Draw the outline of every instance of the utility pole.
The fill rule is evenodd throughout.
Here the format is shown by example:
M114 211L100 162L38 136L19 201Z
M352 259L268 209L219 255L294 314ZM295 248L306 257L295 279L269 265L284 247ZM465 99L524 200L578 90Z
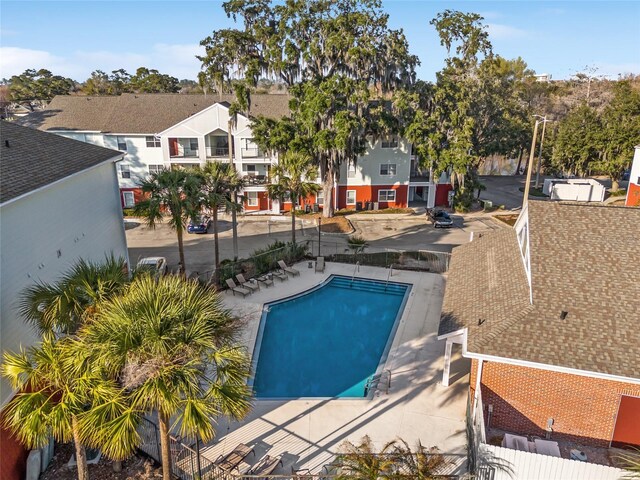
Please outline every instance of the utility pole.
M538 189L539 187L539 182L541 163L542 153L543 149L543 145L546 127L547 119L545 115L543 118L542 116L543 127L541 136L541 140L538 158L537 164L536 177L534 188Z
M529 194L531 177L532 173L532 166L535 155L536 138L537 136L538 126L540 122L539 120L536 120L534 130L527 171L527 175L524 190L524 195L522 207L524 209L527 204Z

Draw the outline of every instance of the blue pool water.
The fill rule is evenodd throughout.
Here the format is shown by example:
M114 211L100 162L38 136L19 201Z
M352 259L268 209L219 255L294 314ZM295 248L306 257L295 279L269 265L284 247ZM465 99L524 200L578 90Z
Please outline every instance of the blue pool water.
M387 353L409 291L409 285L381 282L337 276L332 276L328 281L319 287L299 296L265 305L254 353L254 362L257 357L253 387L257 397L268 398L329 397L364 397L366 380L376 373L378 366Z

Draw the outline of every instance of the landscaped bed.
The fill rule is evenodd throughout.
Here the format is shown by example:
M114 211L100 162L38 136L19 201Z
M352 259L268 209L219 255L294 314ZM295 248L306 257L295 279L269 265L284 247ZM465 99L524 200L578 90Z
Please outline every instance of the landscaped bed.
M89 477L93 480L149 480L162 478L161 468L154 466L153 462L145 457L135 455L122 462L122 471L114 473L112 461L103 456L97 464L88 465ZM71 444L56 444L54 456L46 471L41 474L40 480L77 480L78 476L76 467L68 467L67 463L75 451Z
M507 224L511 226L514 226L517 219L519 215L515 214L516 215L513 214L509 215L495 215L494 218Z
M343 233L345 234L352 233L354 229L348 219L341 215L337 215L331 218L324 218L321 213L312 213L306 214L296 214L296 218L299 219L308 221L312 220L316 222L318 218L322 217L321 223L321 231L324 233Z

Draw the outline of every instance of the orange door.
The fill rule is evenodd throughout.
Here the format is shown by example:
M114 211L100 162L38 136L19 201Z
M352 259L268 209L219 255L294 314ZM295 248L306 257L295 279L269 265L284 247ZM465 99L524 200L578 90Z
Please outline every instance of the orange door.
M631 446L640 447L640 397L625 396L623 395L621 399L611 444L612 447L622 448Z

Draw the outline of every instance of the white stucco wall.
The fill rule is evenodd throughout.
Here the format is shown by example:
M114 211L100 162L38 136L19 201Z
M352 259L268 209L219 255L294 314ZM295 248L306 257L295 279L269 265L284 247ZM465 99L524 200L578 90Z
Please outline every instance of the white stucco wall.
M123 161L118 164L128 166L131 174L129 179L122 177L120 165L118 168L118 183L120 188L135 188L139 182L148 176L149 172L149 165L164 165L163 149L160 147L147 147L146 142L146 137L155 135L153 134L134 134L108 135L100 133L86 132L53 131L51 132L65 137L113 149L118 151L117 137L123 137L127 146L126 154Z
M629 182L635 184L640 185L640 145L635 147L635 151L632 166L631 168Z
M0 298L1 350L17 351L21 347L27 347L37 341L36 333L16 314L16 302L24 288L39 281L52 282L66 271L79 258L99 262L109 253L127 258L127 251L119 195L116 179L116 164L108 162L71 177L51 186L4 205L0 206ZM0 394L0 403L4 404L11 394L10 387L3 381Z
M122 178L121 167L118 167L118 181L121 188L131 188L136 187L138 183L149 175L149 165L163 165L164 161L161 147L147 147L146 142L146 136L154 136L150 134L148 135L104 135L104 147L118 150L117 141L117 137L124 137L127 147L126 155L123 160L119 165L129 166L131 175L129 179Z
M387 185L398 184L405 185L409 183L411 164L411 144L405 139L399 138L397 148L382 148L382 140L378 139L375 143L370 139L367 150L363 155L359 157L356 163L356 169L354 177L348 179L347 164L341 166L339 185L346 185L360 186L367 185ZM391 176L384 175L380 175L380 164L396 163L396 174Z

